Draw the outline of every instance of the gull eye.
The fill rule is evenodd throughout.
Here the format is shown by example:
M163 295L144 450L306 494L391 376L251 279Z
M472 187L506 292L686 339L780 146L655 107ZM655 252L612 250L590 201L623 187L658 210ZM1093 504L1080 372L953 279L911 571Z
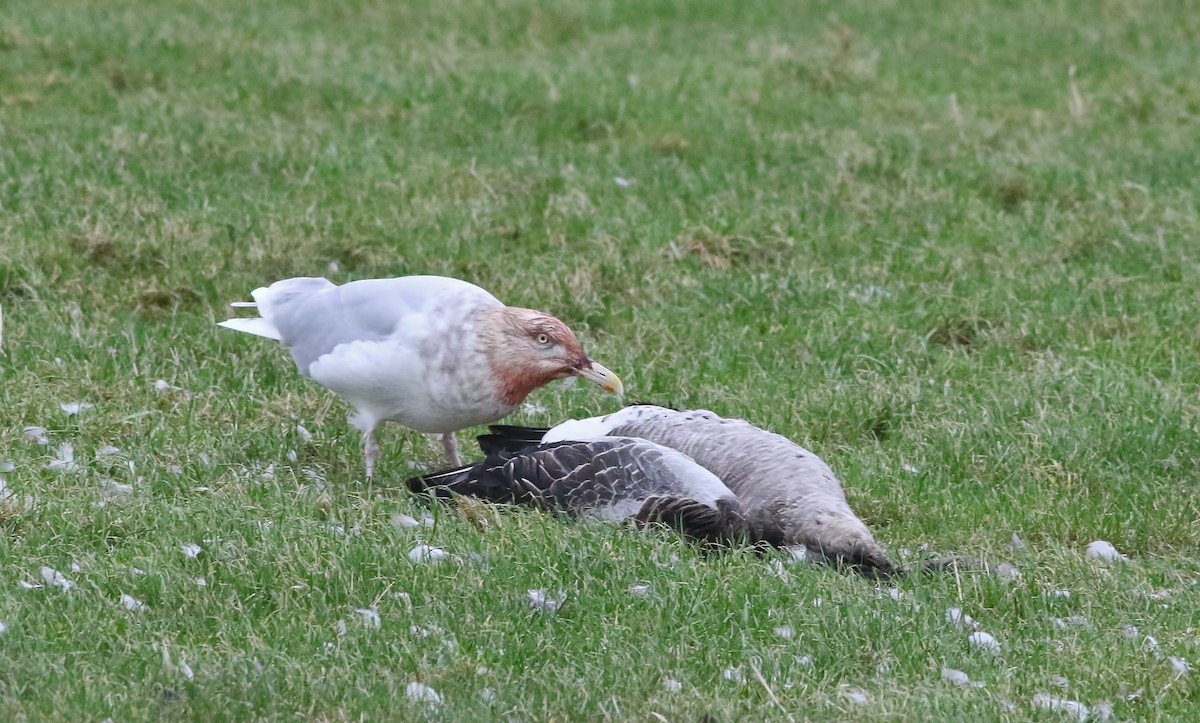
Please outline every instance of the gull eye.
M535 338L536 342L540 345L545 345L549 344L550 340L547 334L543 333L539 333Z

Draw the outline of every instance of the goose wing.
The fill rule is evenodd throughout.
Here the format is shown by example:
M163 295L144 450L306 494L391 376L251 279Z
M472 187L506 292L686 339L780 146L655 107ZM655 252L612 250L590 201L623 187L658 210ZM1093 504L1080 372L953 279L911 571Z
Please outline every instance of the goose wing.
M568 441L494 453L479 464L407 481L411 490L430 490L440 496L469 495L497 502L511 502L564 511L572 515L594 517L609 520L632 520L640 524L663 523L699 540L722 540L740 536L743 525L738 498L716 477L680 453L645 440L609 437L586 441Z

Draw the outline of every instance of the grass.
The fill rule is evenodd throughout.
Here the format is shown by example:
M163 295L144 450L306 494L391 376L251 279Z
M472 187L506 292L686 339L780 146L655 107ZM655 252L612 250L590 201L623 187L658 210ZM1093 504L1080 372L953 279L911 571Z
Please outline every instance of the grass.
M1142 1L989 3L457 2L13 2L0 25L0 299L6 324L0 363L0 462L12 461L0 514L0 718L27 719L747 719L995 720L1062 717L1033 708L1039 692L1112 707L1118 719L1193 720L1200 701L1193 678L1175 674L1167 655L1200 664L1199 568L1200 366L1195 290L1200 282L1199 17L1187 3ZM511 303L550 310L578 329L592 355L622 375L634 397L746 417L813 448L840 473L853 506L899 559L953 551L1017 564L1018 581L972 575L903 579L900 599L864 580L740 552L708 556L667 534L579 524L528 511L431 508L433 527L396 528L391 516L426 511L400 484L416 464L436 463L436 448L416 434L387 430L376 484L361 481L358 440L339 401L297 376L281 349L213 326L254 286L293 274L350 279L432 272L472 279ZM542 423L616 408L594 389L553 387L513 420ZM944 616L958 606L1002 643L999 656L978 653ZM412 565L407 554L420 541L451 550L463 564ZM1090 539L1111 540L1132 562L1099 565L1081 554ZM523 599L532 587L568 595L557 616L529 610ZM63 572L75 587L23 589L45 565ZM404 689L419 680L441 693L441 707L406 701ZM47 469L59 444L73 444L76 471ZM941 679L944 666L986 685L961 688ZM25 438L26 425L46 427L49 446ZM69 416L58 405L76 400L95 406ZM355 611L376 608L379 628Z

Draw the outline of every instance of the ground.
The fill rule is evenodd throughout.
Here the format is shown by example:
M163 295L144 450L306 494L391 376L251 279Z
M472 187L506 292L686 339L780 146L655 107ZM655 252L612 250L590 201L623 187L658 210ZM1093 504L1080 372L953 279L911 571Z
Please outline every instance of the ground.
M839 3L528 0L417 2L11 2L0 25L0 449L0 719L620 720L991 720L1071 717L1068 700L1120 719L1194 720L1200 695L1185 665L1200 663L1199 343L1198 338L1200 13L1179 2ZM393 427L381 435L380 475L369 485L344 403L300 376L276 344L215 327L253 287L294 274L336 279L438 273L473 280L510 303L552 311L577 329L592 356L623 376L630 397L748 418L819 452L842 477L850 502L898 560L957 552L1015 566L1020 577L938 574L884 585L747 551L708 555L667 532L575 523L537 512L431 506L403 491L403 478L438 461L437 445ZM512 421L542 423L614 410L620 402L586 385L541 389ZM971 625L946 619L954 608L999 642L998 652L971 646ZM1095 561L1083 553L1089 541L1108 540L1127 560ZM557 612L529 607L531 589L566 598ZM437 565L411 561L419 543L452 555Z

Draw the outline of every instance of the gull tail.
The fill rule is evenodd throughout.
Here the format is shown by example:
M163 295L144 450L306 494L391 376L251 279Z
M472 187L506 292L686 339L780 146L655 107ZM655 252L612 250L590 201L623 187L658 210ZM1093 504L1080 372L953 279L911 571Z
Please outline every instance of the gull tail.
M266 319L258 318L236 318L218 322L218 325L226 328L267 338L277 340L281 340L281 335L277 329Z
M258 310L260 316L256 318L238 318L221 321L218 325L238 331L276 340L282 341L282 335L274 322L275 312L282 307L299 302L314 294L337 287L327 279L316 277L298 277L278 281L267 287L260 287L250 293L254 301L241 301L230 303L233 308L253 308Z

